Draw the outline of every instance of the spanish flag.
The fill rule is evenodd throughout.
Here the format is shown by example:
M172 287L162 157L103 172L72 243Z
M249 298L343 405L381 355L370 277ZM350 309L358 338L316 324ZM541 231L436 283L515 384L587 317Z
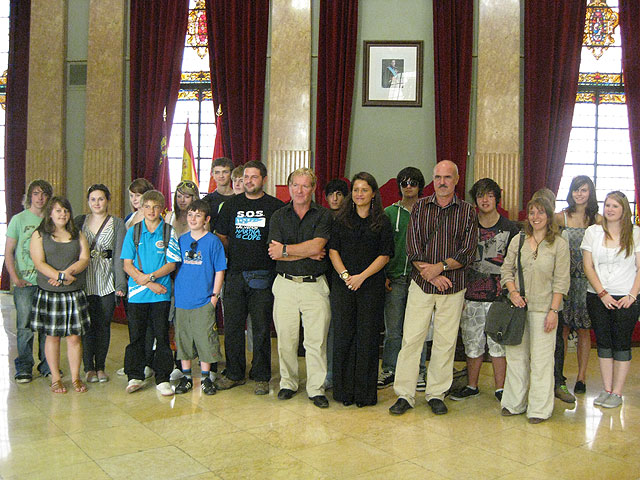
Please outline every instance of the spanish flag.
M197 185L199 185L197 172L195 168L193 150L189 128L189 121L188 118L185 131L183 155L181 181L189 180L194 182Z

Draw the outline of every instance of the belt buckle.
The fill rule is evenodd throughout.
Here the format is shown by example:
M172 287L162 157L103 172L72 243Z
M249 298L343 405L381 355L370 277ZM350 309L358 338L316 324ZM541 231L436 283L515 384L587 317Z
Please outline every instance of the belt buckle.
M304 283L304 277L302 276L296 276L290 275L290 279L295 282L298 283Z

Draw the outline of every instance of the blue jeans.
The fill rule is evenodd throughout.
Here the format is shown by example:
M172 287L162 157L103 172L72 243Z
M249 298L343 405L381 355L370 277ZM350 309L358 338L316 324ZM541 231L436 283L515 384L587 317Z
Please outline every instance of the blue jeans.
M34 333L29 326L29 322L33 300L39 287L35 286L17 287L14 288L14 302L16 310L17 338L17 342L18 356L15 361L16 374L25 373L31 374L34 365L33 354L33 345ZM44 347L46 336L39 334L38 337L39 348L38 355L40 362L38 366L38 370L43 376L51 372L46 361Z
M384 312L385 333L383 345L382 366L382 371L389 372L395 372L398 354L401 348L406 304L407 304L408 290L411 279L409 275L390 279L392 291L386 291L385 299ZM419 372L423 375L426 371L426 366L427 344L425 340L420 359L420 365Z

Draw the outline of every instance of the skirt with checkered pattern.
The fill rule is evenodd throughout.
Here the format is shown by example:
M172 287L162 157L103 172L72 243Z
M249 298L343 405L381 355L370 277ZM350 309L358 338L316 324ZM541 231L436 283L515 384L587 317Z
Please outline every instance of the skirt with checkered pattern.
M83 290L68 292L51 292L39 288L33 303L30 319L31 330L51 336L63 337L71 335L80 335L84 334L90 323L87 298Z

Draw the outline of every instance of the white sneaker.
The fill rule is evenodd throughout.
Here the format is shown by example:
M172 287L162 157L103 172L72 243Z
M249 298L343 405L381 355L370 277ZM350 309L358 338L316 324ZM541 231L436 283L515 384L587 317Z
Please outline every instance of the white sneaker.
M161 382L160 384L156 385L156 389L160 392L161 395L166 396L173 396L174 392L169 382Z
M180 369L176 368L171 372L170 376L170 380L172 381L176 381L180 379L184 376L183 372Z
M154 371L150 368L151 367L145 366L144 372L145 376L145 379L149 378L154 375Z
M143 381L138 379L130 379L128 383L126 388L126 392L128 393L132 393L142 388L143 384Z
M116 371L116 374L119 376L125 376L125 371L124 367L121 368Z

